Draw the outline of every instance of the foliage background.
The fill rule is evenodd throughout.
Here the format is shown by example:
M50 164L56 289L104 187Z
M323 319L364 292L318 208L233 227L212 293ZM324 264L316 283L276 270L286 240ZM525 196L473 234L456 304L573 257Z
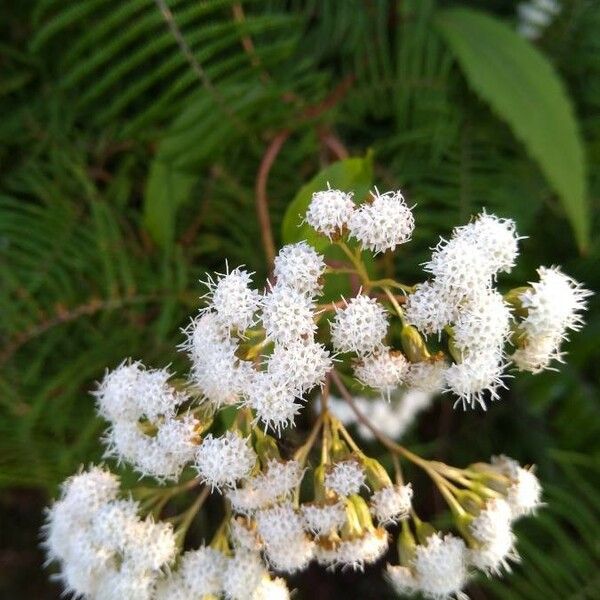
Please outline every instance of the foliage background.
M537 264L557 264L592 289L600 289L598 226L600 140L600 2L564 0L561 12L534 43L551 69L545 76L517 36L490 37L469 12L471 61L459 52L466 30L459 28L458 43L448 32L457 5L481 10L510 33L517 20L516 3L505 0L458 2L363 0L246 0L169 0L168 5L191 54L185 54L153 0L33 0L0 4L0 174L0 598L58 598L60 589L47 581L37 546L42 507L65 476L102 454L97 439L104 425L95 417L89 391L104 371L128 355L186 370L185 360L175 352L182 324L199 304L197 281L206 270L243 262L265 277L265 261L254 207L260 168L273 145L286 138L270 170L267 189L276 241L287 206L303 184L335 159L372 152L376 181L382 188L401 187L417 206L415 241L404 249L395 266L406 279L419 279L417 266L437 238L484 206L501 215L515 217L524 239L519 267L503 284L533 279ZM453 412L442 397L412 430L407 439L428 454L460 465L501 451L539 467L548 505L538 518L519 527L523 565L501 583L478 581L470 591L473 598L597 598L600 588L600 493L597 486L600 419L598 410L600 309L593 298L586 328L568 344L568 363L557 373L515 377L509 392L485 414ZM332 576L314 568L296 581L315 598L391 598L374 569L361 576ZM511 71L501 50L507 42L519 68ZM428 492L423 510L433 512L438 501Z

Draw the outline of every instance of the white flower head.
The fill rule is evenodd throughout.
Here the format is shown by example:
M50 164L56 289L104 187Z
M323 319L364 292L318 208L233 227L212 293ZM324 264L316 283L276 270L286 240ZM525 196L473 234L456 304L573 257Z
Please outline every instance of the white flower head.
M453 326L453 341L457 349L461 351L464 357L477 353L501 353L510 332L511 313L501 294L492 290L486 290L464 306L460 312Z
M382 525L398 522L398 521L407 517L411 509L413 492L411 484L402 485L398 484L386 486L373 493L370 500L371 510L373 514Z
M493 499L488 501L486 505L470 524L469 528L472 535L478 543L478 547L468 550L471 564L489 574L493 573L499 575L503 570L510 571L509 560L518 561L519 557L515 548L515 537L511 527L512 512L509 505L504 499Z
M468 406L472 408L478 405L485 410L486 406L485 402L486 394L493 400L498 399L497 389L504 386L501 378L503 373L504 365L502 359L496 354L491 352L470 355L460 363L453 364L445 371L445 377L447 389L457 395L458 399L455 404L462 403L464 410Z
M188 592L190 598L201 597L212 594L219 595L223 589L223 574L227 566L227 559L222 553L215 549L205 546L201 546L200 548L183 553L181 557L181 562L178 571L183 580L185 587Z
M134 570L139 572L150 571L157 572L173 563L177 553L177 546L175 534L171 523L160 521L155 522L150 518L138 521L136 528L132 532L132 537L124 550L124 561Z
M156 579L156 576L146 571L136 569L126 564L118 570L114 569L106 570L99 579L99 584L93 595L94 600L116 600L126 598L134 598L137 600L151 600Z
M332 358L324 346L312 340L299 340L284 346L276 343L273 352L267 362L267 371L276 381L283 382L287 388L294 390L298 395L308 391L317 385L323 385L327 373L332 369Z
M298 395L297 391L289 387L286 382L267 372L256 372L253 377L245 393L245 404L255 410L257 419L263 423L266 429L271 429L279 435L283 429L292 424L301 407L296 401Z
M354 352L360 355L367 355L383 348L383 339L387 333L388 321L386 310L376 299L360 294L348 302L346 307L337 311L331 326L331 337L334 347L341 352Z
M450 534L443 536L438 533L428 537L424 543L416 546L414 556L408 566L387 566L387 576L399 594L419 592L426 598L433 600L448 600L452 598L466 599L466 595L461 590L466 585L468 577L467 560L467 549L463 540Z
M345 505L340 501L335 501L337 502L320 504L316 503L304 504L300 507L304 523L305 530L315 535L319 536L326 535L341 528L344 524L346 520L346 514Z
M117 498L119 487L119 479L111 472L101 467L95 466L87 470L70 477L61 485L61 500L75 513L87 516L92 514L106 503Z
M236 433L228 430L222 437L213 437L212 433L206 436L196 452L196 467L200 476L204 482L215 488L221 489L234 486L237 481L246 477L250 472L256 461L256 455L246 440Z
M252 274L239 267L224 274L218 274L216 281L209 276L206 284L209 290L208 295L208 310L215 312L219 323L227 328L234 328L243 331L253 325L255 312L259 309L260 299L260 294L250 287L252 279Z
M448 367L447 363L443 360L426 360L410 364L406 379L406 384L411 388L433 394L440 392L444 386L444 380L445 372Z
M252 593L258 588L262 581L263 577L268 577L268 573L258 554L239 549L234 556L227 561L227 565L223 574L223 588L226 600L247 600L252 597Z
M131 500L114 500L107 503L94 513L91 524L91 531L93 538L98 545L104 548L109 552L122 552L135 537L140 519L138 518L139 504Z
M276 285L263 297L262 308L262 321L268 338L280 344L288 344L302 339L307 340L312 339L316 326L314 320L314 303L310 297L292 288L281 285Z
M154 370L145 368L141 361L123 363L114 370L106 374L95 393L99 413L109 421L126 420L136 420L141 417L145 416L152 419L161 415L170 415L185 399L185 395L176 391L168 382L171 376L167 369Z
M366 530L359 534L342 540L332 546L318 545L316 555L318 562L330 568L341 567L342 569L363 570L365 565L377 562L387 551L389 544L389 537L387 531L380 527L372 530Z
M470 224L455 229L455 236L465 239L487 256L490 268L494 272L510 272L514 266L518 253L518 243L519 237L516 231L516 223L511 219L505 219L499 218L494 215L483 212Z
M425 264L424 269L433 275L437 289L442 290L448 301L453 300L456 304L465 298L470 298L490 288L494 272L490 265L487 255L469 240L462 237L453 237L449 241L441 240L435 248L430 261Z
M234 548L244 551L248 551L257 552L261 550L263 546L262 540L260 539L256 530L256 526L255 522L243 517L238 516L230 520L230 536Z
M274 273L278 285L294 289L311 297L319 293L321 289L320 278L326 267L323 256L318 253L305 241L284 246L275 259L274 266Z
M306 214L305 221L318 232L326 236L331 239L335 234L340 234L350 219L355 209L354 203L352 200L352 193L346 193L339 190L332 189L328 189L314 193Z
M411 209L407 206L401 191L391 191L383 194L375 193L371 202L365 202L350 216L349 225L350 235L359 241L364 249L368 249L377 253L395 249L396 246L409 241L414 230L415 222Z
M536 476L533 468L525 468L519 465L518 462L506 456L503 455L498 457L492 457L492 464L495 469L510 479L510 484L507 491L507 495L506 499L511 509L512 519L514 520L527 515L535 513L538 508L543 504L541 500L542 492L541 484Z
M525 339L522 346L517 348L511 356L511 360L520 371L527 371L536 374L544 370L554 370L550 365L553 361L562 362L564 353L559 350L562 342L562 337L555 335L556 336L529 337Z
M381 351L363 358L357 362L354 368L354 373L357 379L362 383L367 386L380 391L384 397L389 400L391 392L402 383L407 374L409 365L405 357L400 352L392 352L389 348L385 348Z
M257 588L253 590L251 600L290 600L290 594L284 579L278 578L263 577Z
M418 285L416 291L408 296L404 309L407 322L415 327L425 335L440 333L444 327L455 320L458 314L456 303L449 296L446 290L434 282L428 281Z
M340 497L345 497L358 493L365 484L365 472L358 460L351 458L334 463L328 470L325 476L325 486L333 491Z

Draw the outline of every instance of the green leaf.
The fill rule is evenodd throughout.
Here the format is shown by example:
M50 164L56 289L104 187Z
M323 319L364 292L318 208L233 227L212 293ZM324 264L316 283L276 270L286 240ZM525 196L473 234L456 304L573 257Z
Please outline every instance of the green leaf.
M282 238L285 245L302 240L306 240L318 250L324 250L329 244L329 240L325 237L318 234L309 226L302 222L314 192L326 189L328 184L333 188L348 192L353 191L355 200L360 202L368 193L373 184L373 156L370 150L364 158L351 158L339 161L330 165L318 173L306 184L302 186L286 210L282 224Z
M587 246L589 238L589 218L586 193L585 161L582 142L570 100L561 81L548 60L534 47L506 25L494 18L471 9L449 9L438 12L437 26L456 57L470 85L511 128L515 136L523 142L529 153L537 162L548 181L558 195L582 250Z
M197 176L191 175L175 169L172 165L155 159L151 167L145 192L143 220L145 225L155 242L164 247L168 246L173 240L175 231L175 217L178 209L189 197L194 184L197 180Z

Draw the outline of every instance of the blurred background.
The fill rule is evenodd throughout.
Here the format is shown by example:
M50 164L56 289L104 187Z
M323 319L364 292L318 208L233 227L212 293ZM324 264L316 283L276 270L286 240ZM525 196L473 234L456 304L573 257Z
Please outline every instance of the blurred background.
M406 281L423 279L418 267L438 238L482 209L515 219L524 238L518 268L499 283L506 289L535 278L536 266L558 264L592 290L600 289L599 203L600 199L600 1L560 0L442 2L427 0L128 0L27 0L0 4L0 599L59 598L60 588L48 581L38 546L43 507L56 492L58 483L80 466L101 458L99 438L104 425L95 415L90 390L103 373L127 356L186 372L186 359L176 351L184 324L200 304L198 279L208 270L244 263L265 279L265 259L256 212L256 197L268 199L275 242L286 241L286 213L303 186L325 169L357 170L381 189L401 188L414 208L417 225L414 241L397 254L395 270ZM425 454L460 466L502 452L538 467L548 507L517 527L523 563L503 580L477 580L469 589L470 597L539 600L600 598L599 378L600 303L592 299L586 327L569 342L567 362L558 372L515 376L503 398L485 413L452 411L450 399L442 397L409 429L403 440ZM315 568L292 582L305 590L294 598L392 598L376 568L363 575L332 575ZM433 497L421 510L432 514L437 502Z

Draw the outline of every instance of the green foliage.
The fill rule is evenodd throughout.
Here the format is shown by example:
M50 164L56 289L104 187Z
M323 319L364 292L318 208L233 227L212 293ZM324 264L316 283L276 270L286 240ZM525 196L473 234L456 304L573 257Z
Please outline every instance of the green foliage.
M558 263L592 289L600 289L598 226L600 177L590 166L600 162L600 5L566 0L562 12L534 45L513 35L514 2L442 2L430 0L380 1L291 0L287 3L255 0L168 0L168 6L194 61L185 54L153 0L36 0L1 7L0 134L0 485L4 501L15 487L37 488L48 494L81 463L99 459L102 451L97 438L104 425L95 417L90 391L104 371L129 356L186 373L186 359L173 350L182 340L180 329L199 304L199 280L206 270L223 269L224 259L256 270L257 282L267 276L254 206L257 175L272 140L282 131L290 134L269 171L267 193L276 242L299 239L298 217L314 184L359 187L362 196L373 181L380 189L403 188L418 221L413 242L405 246L395 265L378 261L382 274L394 268L402 280L419 281L424 275L417 267L438 237L483 208L515 219L525 240L514 280L533 279L536 265ZM571 475L576 470L548 449L568 450L581 461L598 455L600 313L594 298L586 328L568 344L567 364L557 373L514 377L511 393L483 414L445 412L445 404L426 416L410 441L459 465L502 452L536 464L549 492L539 523L523 530L524 568L484 594L531 600L577 597L576 580L592 583L597 556L589 546L597 534L597 494ZM331 597L389 598L390 590L368 578L336 580ZM562 215L567 214L582 245L591 230L587 254L578 255ZM5 594L0 576L0 596L46 597L12 586ZM20 533L33 548L36 524ZM483 15L464 8L464 4L487 9ZM512 275L500 281L500 287L512 286Z
M547 59L507 26L487 15L466 9L453 9L440 12L437 19L440 30L454 52L470 84L512 128L516 136L521 139L536 160L561 199L581 247L585 248L588 243L589 233L584 152L572 106L560 80Z

